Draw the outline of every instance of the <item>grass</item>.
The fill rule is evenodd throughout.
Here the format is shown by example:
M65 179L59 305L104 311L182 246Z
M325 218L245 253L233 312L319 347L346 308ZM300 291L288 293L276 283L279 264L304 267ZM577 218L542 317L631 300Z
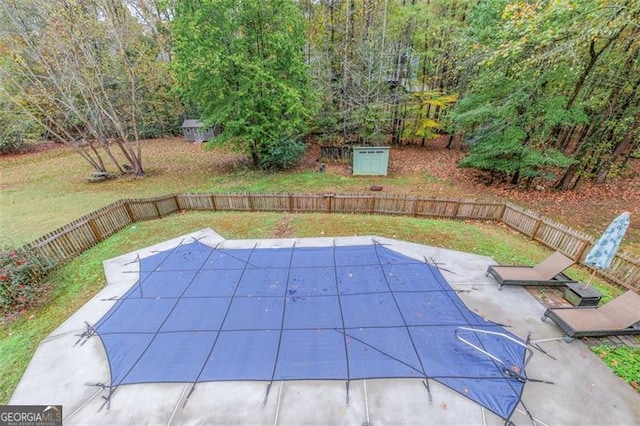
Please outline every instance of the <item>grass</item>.
M254 171L246 171L239 173L235 173L231 182L228 176L215 176L210 182L214 192L220 193L233 192L254 192L259 193L282 192L284 188L288 192L322 192L328 187L352 187L352 179L346 176L322 174L312 171L306 171L287 174L283 174Z
M87 178L91 170L78 155L67 149L59 149L2 160L2 190L0 194L0 204L3 208L3 214L0 220L0 236L10 239L17 245L30 241L81 216L122 198L140 198L198 189L205 189L212 173L223 173L227 170L216 171L217 162L195 145L176 147L176 140L145 141L145 148L151 155L145 157L148 176L143 179L122 178L97 184L88 182ZM178 153L172 158L172 152Z
M602 345L591 349L620 377L632 386L636 391L640 392L640 349L628 347L613 347Z
M142 180L128 177L90 184L87 180L91 170L79 156L69 149L56 149L34 154L0 159L2 167L0 201L2 212L0 219L0 239L8 239L16 245L22 245L101 207L123 198L142 198L176 193L195 192L337 192L367 192L371 185L380 183L380 177L350 177L337 173L320 173L306 169L291 172L273 173L254 171L238 165L241 157L222 150L206 151L196 144L188 144L178 138L143 141L146 176ZM425 176L409 176L384 177L384 186L390 190L410 187L417 182L427 181Z
M12 322L0 324L0 369L3 373L0 379L0 403L6 403L27 366L40 341L104 287L106 283L101 261L199 229L211 227L228 239L252 238L374 235L383 236L491 256L501 263L530 262L546 257L545 250L519 234L485 223L461 222L374 216L271 213L221 213L195 212L170 216L164 219L138 223L123 230L57 269L49 278L51 290L50 299L44 306L36 307ZM487 245L486 241L498 241Z
M342 165L328 165L326 173L317 173L317 163L311 159L294 171L271 173L255 171L247 167L245 158L220 148L204 151L200 145L187 143L181 138L142 141L144 166L147 173L143 180L127 177L90 184L87 179L92 169L73 150L62 148L26 155L0 158L1 173L0 178L0 240L8 239L16 245L22 245L101 207L124 198L140 198L187 192L304 192L327 192L358 193L369 192L371 185L384 185L384 193L398 193L425 196L454 197L458 198L488 196L481 187L471 187L464 182L435 176L456 165L441 161L445 153L428 149L414 153L416 164L409 160L390 168L391 174L385 177L349 176ZM551 218L570 226L587 225L599 231L605 228L611 218L609 202L595 203L590 199L578 207L586 214L576 215L576 207L555 199L551 192L548 200L526 202L526 207L543 212ZM632 249L640 244L640 232L632 225L625 238L624 249ZM419 162L427 156L435 158L432 162ZM498 191L500 198L509 197L510 193Z
M309 220L307 215L296 215L291 222L300 233L307 236L368 235L377 235L447 248L478 254L491 256L503 263L531 262L532 258L545 258L544 249L539 246L530 244L529 240L516 233L494 225L482 222L467 222L379 216L345 215L329 215L315 214L318 220Z
M20 245L116 200L188 192L366 192L372 184L384 184L385 191L430 195L463 197L469 195L449 181L442 181L423 171L388 177L348 177L338 169L322 173L315 172L313 166L286 173L263 173L243 168L238 156L224 152L208 152L193 144L187 144L179 139L144 141L146 177L142 179L123 178L92 185L86 181L91 170L78 155L67 149L57 149L30 155L0 158L2 169L0 184L0 240ZM40 341L102 288L105 284L101 261L106 259L205 227L211 227L227 238L257 238L298 236L379 235L489 256L503 264L533 264L545 258L549 252L512 230L496 224L375 216L311 214L307 215L252 213L190 213L173 215L163 220L139 223L120 232L56 270L50 277L50 298L44 306L37 307L10 323L0 324L0 404L7 401ZM604 301L608 301L621 291L595 279L593 284L605 294ZM585 281L590 277L586 269L573 267L568 273L572 278ZM619 365L628 357L616 353L612 355Z

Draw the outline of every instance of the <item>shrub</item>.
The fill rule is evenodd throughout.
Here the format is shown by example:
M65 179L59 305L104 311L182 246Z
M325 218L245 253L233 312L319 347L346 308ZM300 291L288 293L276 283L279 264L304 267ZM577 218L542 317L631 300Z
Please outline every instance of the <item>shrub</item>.
M260 168L267 170L276 170L292 168L301 162L306 150L306 145L303 143L290 138L281 138L277 144L269 147L267 152L260 157Z
M43 288L45 278L54 265L52 262L32 250L22 248L14 250L7 248L0 248L0 311L6 313L20 311L28 307L41 292Z
M0 134L0 154L5 154L18 152L22 147L24 143L22 136L18 133L12 132L8 133Z

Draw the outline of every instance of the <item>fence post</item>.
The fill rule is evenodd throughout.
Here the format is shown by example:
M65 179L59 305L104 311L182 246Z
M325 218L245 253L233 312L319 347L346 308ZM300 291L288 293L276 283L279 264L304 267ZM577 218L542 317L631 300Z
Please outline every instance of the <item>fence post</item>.
M159 210L158 203L157 201L153 201L153 204L155 208L156 212L158 216L158 218L162 218L163 217Z
M331 194L324 194L324 199L325 197L326 202L325 202L328 214L333 212L333 205L332 200L335 194L329 193Z
M411 216L413 205L412 203L413 197L406 195L405 194L402 212L404 216Z
M371 196L369 209L369 213L372 214L373 214L375 210L375 206L377 197L375 196Z
M289 212L293 212L294 211L294 207L293 196L290 192L288 195L288 198Z
M410 198L412 201L412 206L410 214L412 217L416 217L418 216L417 212L418 208L419 200L417 197L410 197Z
M627 288L635 291L640 294L640 270L636 269L634 272L629 275L626 281L624 281L620 280L623 286Z
M543 221L543 219L542 218L538 218L532 230L532 233L530 237L531 240L534 240L537 233Z
M100 232L98 227L95 221L95 218L91 218L88 222L90 228L92 232L92 233L98 242L102 241L105 239L104 238Z
M215 195L211 193L210 198L212 209L213 212L217 211L217 209L215 199Z
M125 200L127 201L124 201L124 206L127 213L132 223L136 223L138 221L136 216L135 213L131 207L129 200Z
M454 218L457 218L459 213L461 202L462 201L457 200L456 203L455 209L453 215Z
M579 262L586 250L589 245L590 241L586 240L585 240L582 245L575 258L573 259L577 262Z
M500 211L498 215L498 221L504 223L504 216L506 212L507 205L506 202L502 202L504 203L501 203L501 207Z

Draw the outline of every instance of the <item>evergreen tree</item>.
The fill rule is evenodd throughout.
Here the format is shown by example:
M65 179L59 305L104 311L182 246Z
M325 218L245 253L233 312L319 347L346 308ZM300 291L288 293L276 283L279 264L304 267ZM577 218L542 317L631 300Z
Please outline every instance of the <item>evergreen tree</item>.
M175 57L173 63L183 99L197 108L206 124L221 124L223 131L212 143L228 142L238 149L249 154L255 166L263 168L280 168L292 165L302 155L304 147L300 140L306 129L313 103L307 68L304 61L305 34L301 10L290 0L186 0L178 3L173 28Z

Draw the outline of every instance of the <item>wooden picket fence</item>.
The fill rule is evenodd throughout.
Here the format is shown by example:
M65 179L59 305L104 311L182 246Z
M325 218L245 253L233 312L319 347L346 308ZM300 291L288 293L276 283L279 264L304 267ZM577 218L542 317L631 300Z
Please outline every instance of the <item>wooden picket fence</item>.
M260 194L202 194L178 194L146 199L130 199L120 200L82 217L26 245L25 248L35 250L55 261L64 262L135 222L162 218L178 211L209 211L351 213L501 222L549 248L559 251L583 264L584 257L594 243L594 238L544 217L537 213L511 203L488 200L439 198L382 194L294 194L290 193ZM640 259L620 250L616 255L610 268L599 273L612 282L635 291L640 291Z

